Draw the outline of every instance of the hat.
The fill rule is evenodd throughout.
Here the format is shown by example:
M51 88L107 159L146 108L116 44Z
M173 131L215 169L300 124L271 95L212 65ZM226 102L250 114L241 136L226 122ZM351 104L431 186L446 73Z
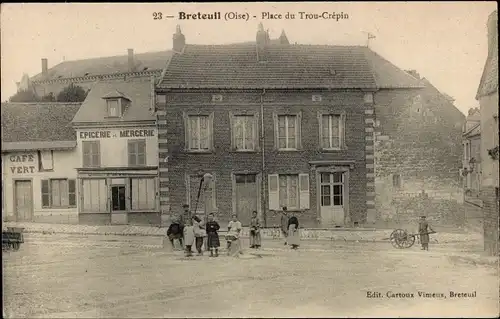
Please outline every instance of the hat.
M187 204L183 204L183 206L181 207L185 208L189 208L189 205Z
M287 211L287 207L285 206L284 205L282 209L284 210L282 211Z

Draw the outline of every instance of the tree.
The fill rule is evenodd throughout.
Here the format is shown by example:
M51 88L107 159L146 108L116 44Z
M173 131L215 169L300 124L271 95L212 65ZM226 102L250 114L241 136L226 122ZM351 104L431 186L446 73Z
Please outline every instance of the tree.
M21 90L9 98L10 103L11 102L37 102L41 99L36 95L36 93L31 90Z
M64 88L57 96L57 102L82 102L85 100L87 93L81 86L75 86L74 84L70 84L70 85Z

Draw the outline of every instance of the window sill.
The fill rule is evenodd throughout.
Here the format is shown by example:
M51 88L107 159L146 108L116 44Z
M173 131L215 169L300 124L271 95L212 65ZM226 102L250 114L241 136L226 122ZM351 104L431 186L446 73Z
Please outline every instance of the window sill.
M231 150L231 153L257 153L260 151L258 150Z
M302 150L296 149L277 149L278 152L298 152Z
M213 150L185 150L184 153L191 154L211 154L216 152Z
M77 207L78 206L67 206L55 207L43 206L42 209L55 209L59 210L66 209L73 209Z
M121 116L105 116L104 119L121 119Z
M39 172L54 172L54 169L39 169Z
M327 152L335 152L344 151L348 149L345 147L342 148L323 148L322 147L321 152L329 153Z

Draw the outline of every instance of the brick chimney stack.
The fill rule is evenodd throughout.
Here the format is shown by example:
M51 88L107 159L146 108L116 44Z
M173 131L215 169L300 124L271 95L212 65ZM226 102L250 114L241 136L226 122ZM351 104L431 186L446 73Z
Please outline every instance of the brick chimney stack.
M265 61L266 59L266 55L267 47L269 43L270 39L269 38L269 33L265 31L262 23L259 23L257 32L256 37L257 57L258 61Z
M421 77L420 79L420 74L415 70L406 70L406 72L417 79L419 79L420 81Z
M487 24L488 34L488 54L491 55L496 52L497 52L498 44L498 14L496 10L490 14L488 20Z
M281 44L289 44L289 41L284 30L282 30L282 32L279 38L280 45Z
M43 58L41 59L42 65L42 74L44 77L48 76L48 60L47 58Z
M132 49L128 49L128 68L130 72L136 71L135 70L134 54L134 50Z
M176 52L182 52L183 49L186 43L185 41L185 37L182 33L181 29L179 25L177 25L176 30L176 32L173 36L173 51Z

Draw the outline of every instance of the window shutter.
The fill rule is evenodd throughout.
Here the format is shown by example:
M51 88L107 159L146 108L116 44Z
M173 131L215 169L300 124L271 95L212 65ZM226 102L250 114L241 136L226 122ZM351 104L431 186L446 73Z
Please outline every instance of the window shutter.
M318 145L319 149L323 149L323 122L322 118L323 114L320 112L317 113L318 126L319 130L318 132L319 136Z
M42 207L50 207L50 191L49 180L42 180L41 183L42 202Z
M274 147L276 150L279 149L279 144L278 129L279 131L278 115L275 113L273 113L274 133Z
M279 178L278 174L271 174L269 175L268 176L268 182L269 204L269 209L272 210L279 210Z
M236 150L236 146L235 127L235 121L234 114L231 112L229 112L230 131L231 143L231 149L232 151Z
M68 181L68 192L69 206L76 206L76 180L72 179L71 179L69 180Z
M340 121L339 125L340 129L340 148L342 149L346 147L345 129L346 125L346 114L344 113L343 112L340 116Z
M309 209L310 200L309 181L309 174L299 174L299 197L300 195L299 201L300 209Z
M302 145L301 126L302 113L298 113L296 117L296 148L298 149L302 149Z
M214 113L211 113L208 118L209 122L208 124L209 132L209 148L212 152L214 149L214 128L213 130L214 124Z

